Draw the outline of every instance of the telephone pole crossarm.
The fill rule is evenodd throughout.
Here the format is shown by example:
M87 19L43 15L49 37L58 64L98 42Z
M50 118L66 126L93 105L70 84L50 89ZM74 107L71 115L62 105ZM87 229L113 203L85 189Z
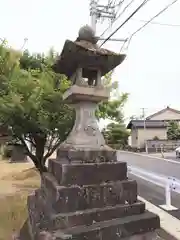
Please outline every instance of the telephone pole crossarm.
M119 42L117 41L122 42L127 42L129 40L127 39L122 39L110 38L109 41L115 41ZM100 38L102 37L98 38L98 40L105 40L105 38Z
M90 0L90 11L91 21L91 25L94 31L96 31L96 28L97 20L105 18L107 19L107 18L111 20L112 21L116 19L116 14L115 7L117 6L109 4L103 5L98 5L98 0Z

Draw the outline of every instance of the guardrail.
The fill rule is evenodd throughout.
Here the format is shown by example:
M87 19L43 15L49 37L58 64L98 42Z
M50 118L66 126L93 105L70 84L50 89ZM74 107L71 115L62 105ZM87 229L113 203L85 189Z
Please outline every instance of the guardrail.
M173 191L180 194L180 180L171 176L169 177L163 175L159 175L156 173L147 171L141 168L139 168L132 166L128 166L128 173L130 173L138 177L154 184L165 188L165 205L163 205L165 209L173 209L172 205L171 204L171 192Z

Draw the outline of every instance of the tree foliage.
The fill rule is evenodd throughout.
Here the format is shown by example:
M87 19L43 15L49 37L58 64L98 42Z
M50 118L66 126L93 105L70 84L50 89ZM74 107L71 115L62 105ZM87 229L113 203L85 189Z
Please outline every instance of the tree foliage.
M99 104L99 110L97 113L97 118L100 119L108 119L117 122L124 122L124 117L122 111L124 106L127 101L128 97L128 93L125 93L119 94L118 83L117 81L112 82L112 72L110 72L104 77L103 82L103 83L106 87L111 89L111 97L107 102L103 102Z
M102 131L103 134L107 143L113 147L121 147L121 148L125 147L128 143L129 132L127 130L125 126L124 121L123 109L128 99L128 93L124 93L120 94L119 95L118 82L113 82L112 84L112 76L110 72L105 78L106 84L111 84L112 88L111 95L111 99L107 102L103 102L99 107L101 116L102 118L111 120L111 124L110 122Z
M126 129L124 124L118 123L111 123L107 125L107 126L103 131L104 136L106 140L107 144L111 145L112 147L123 148L128 144L128 141L129 133Z
M179 140L180 138L180 126L178 122L174 121L171 121L168 123L167 134L168 139L173 140Z
M0 119L1 123L11 128L13 137L19 140L24 146L28 154L40 172L46 171L45 163L47 158L53 153L55 149L59 146L60 142L64 141L72 127L74 119L73 110L63 102L62 95L69 85L69 83L65 77L54 73L52 70L41 61L41 67L37 66L35 59L33 62L29 62L24 58L23 60L19 58L18 61L11 63L12 54L11 49L7 49L4 45L1 48L1 56L3 56L2 60L1 83L5 86L4 91L0 97ZM28 148L28 142L30 142L35 149L34 153ZM4 66L8 66L9 71L3 73ZM24 69L21 69L22 65L25 66ZM37 62L39 65L39 57Z
M30 54L27 50L22 54L11 49L7 48L5 41L0 47L0 82L1 86L0 99L0 120L1 124L11 128L13 138L19 141L25 148L29 157L31 158L40 173L46 171L45 163L48 158L57 148L62 141L64 141L71 130L74 123L75 115L73 109L62 101L62 96L69 86L69 82L64 75L57 74L52 71L51 67L57 55L52 48L47 56L40 54ZM99 120L101 118L113 120L120 122L122 121L123 117L121 110L127 98L127 94L123 94L110 101L100 104L96 114ZM112 83L111 73L104 78L104 84L112 89L112 94L117 94L117 83ZM34 152L29 148L28 141L33 146Z

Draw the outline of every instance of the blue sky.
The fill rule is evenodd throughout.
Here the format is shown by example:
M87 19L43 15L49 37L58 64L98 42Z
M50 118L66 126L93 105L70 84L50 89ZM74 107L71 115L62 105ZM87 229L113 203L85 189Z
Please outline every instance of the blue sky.
M180 83L179 57L180 55L180 27L169 27L154 25L149 25L133 38L128 50L126 59L123 64L116 68L114 79L119 81L119 91L130 92L129 100L125 108L125 113L126 117L140 113L142 107L146 108L146 113L149 114L168 105L174 108L180 109L180 93L179 95ZM1 32L0 37L8 40L10 46L20 49L24 43L24 38L28 39L26 46L31 52L47 52L50 47L53 47L60 52L63 46L65 39L75 40L79 29L83 25L90 23L89 10L89 0L50 0L1 0L0 28ZM151 0L146 5L134 18L147 20L154 15L167 4L171 2L170 0ZM168 10L155 20L157 22L173 24L180 24L180 2L177 2ZM119 38L126 38L143 23L132 19L127 25L119 31L114 37ZM111 30L105 34L104 38L119 25L133 10L142 0L136 0L132 6L113 26ZM116 51L120 51L121 43L109 42L103 46ZM97 28L97 35L100 35L107 26L107 21L102 24L98 23ZM101 0L100 3L107 2L107 0Z

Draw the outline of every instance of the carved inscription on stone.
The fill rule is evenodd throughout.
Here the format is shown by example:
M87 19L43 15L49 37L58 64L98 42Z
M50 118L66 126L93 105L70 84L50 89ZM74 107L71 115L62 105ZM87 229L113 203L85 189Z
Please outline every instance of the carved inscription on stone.
M74 126L71 132L66 141L67 144L73 145L73 147L85 147L90 148L88 147L100 148L100 147L105 145L105 141L98 127L97 120L95 116L96 104L88 102L81 102L83 103L78 103L74 105L76 112L76 118Z

